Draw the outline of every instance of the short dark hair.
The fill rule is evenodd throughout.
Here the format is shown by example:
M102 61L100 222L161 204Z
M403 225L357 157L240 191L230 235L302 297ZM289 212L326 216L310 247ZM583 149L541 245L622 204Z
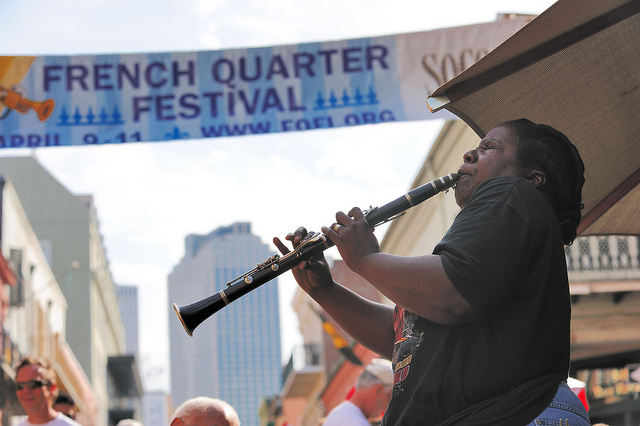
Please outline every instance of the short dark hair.
M23 367L34 365L41 367L44 370L43 379L49 380L51 383L56 384L56 378L55 371L52 364L50 360L46 358L25 357L20 360L18 365L15 370L16 376Z
M53 404L66 404L70 405L75 406L75 402L71 396L63 392L60 392L58 396L55 399Z
M516 156L522 166L543 171L546 176L545 183L538 189L546 195L554 208L559 220L564 244L569 245L573 242L577 235L577 229L581 220L581 211L584 207L582 200L582 189L585 181L584 174L584 164L577 149L563 133L548 125L535 123L525 118L506 122L501 124L515 130L518 146Z

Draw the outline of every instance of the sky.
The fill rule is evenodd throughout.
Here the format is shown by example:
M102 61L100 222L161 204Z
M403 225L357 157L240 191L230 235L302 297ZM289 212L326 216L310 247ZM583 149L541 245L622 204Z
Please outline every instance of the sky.
M443 123L439 119L287 133L158 143L0 150L0 155L33 155L74 194L93 194L114 282L138 286L140 302L140 362L145 390L169 390L169 362L168 321L178 321L171 313L166 291L166 276L184 255L184 237L190 233L204 234L237 221L251 221L253 233L275 249L271 242L302 225L313 231L334 222L336 211L382 205L405 193L411 185ZM555 2L550 0L453 0L438 2L419 0L325 0L317 3L298 0L135 0L1 0L0 7L3 24L0 28L0 55L58 55L192 51L269 46L408 33L494 21L498 13L540 14ZM290 303L296 285L288 273L280 277L283 362L290 356L292 347L303 342ZM338 252L330 248L326 256L336 257ZM384 227L376 232L381 239Z

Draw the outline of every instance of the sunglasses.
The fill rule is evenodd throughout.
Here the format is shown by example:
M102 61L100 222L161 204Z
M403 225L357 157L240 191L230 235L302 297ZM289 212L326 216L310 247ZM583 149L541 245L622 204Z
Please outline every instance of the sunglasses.
M40 388L44 386L48 386L52 383L48 380L29 380L31 381L23 382L17 382L16 385L17 390L22 390L26 388L32 390Z

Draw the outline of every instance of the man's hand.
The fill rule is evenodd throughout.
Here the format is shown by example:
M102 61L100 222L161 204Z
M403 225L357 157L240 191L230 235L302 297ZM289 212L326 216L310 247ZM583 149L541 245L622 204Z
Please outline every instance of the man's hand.
M323 227L322 231L337 247L346 265L354 272L359 273L359 268L363 260L370 255L376 253L380 252L379 244L374 234L372 229L360 208L355 207L349 211L348 215L342 212L336 213L336 217L337 223L329 227Z
M291 270L300 287L309 294L319 290L324 286L333 284L333 281L328 264L323 254L314 256L307 260L303 260L299 265ZM295 232L287 234L285 239L292 242L294 249L311 236L304 227L299 227ZM291 250L278 238L274 236L273 241L280 252L284 255L288 254Z

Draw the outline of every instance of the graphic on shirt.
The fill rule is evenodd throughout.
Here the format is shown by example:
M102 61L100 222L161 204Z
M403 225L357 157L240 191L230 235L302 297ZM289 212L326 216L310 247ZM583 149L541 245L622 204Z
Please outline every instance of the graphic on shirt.
M417 351L424 339L424 333L415 329L415 324L418 316L412 312L406 311L403 308L397 307L394 313L394 319L395 341L392 361L394 368L394 396L400 394L403 390L402 383L408 376L413 356Z

